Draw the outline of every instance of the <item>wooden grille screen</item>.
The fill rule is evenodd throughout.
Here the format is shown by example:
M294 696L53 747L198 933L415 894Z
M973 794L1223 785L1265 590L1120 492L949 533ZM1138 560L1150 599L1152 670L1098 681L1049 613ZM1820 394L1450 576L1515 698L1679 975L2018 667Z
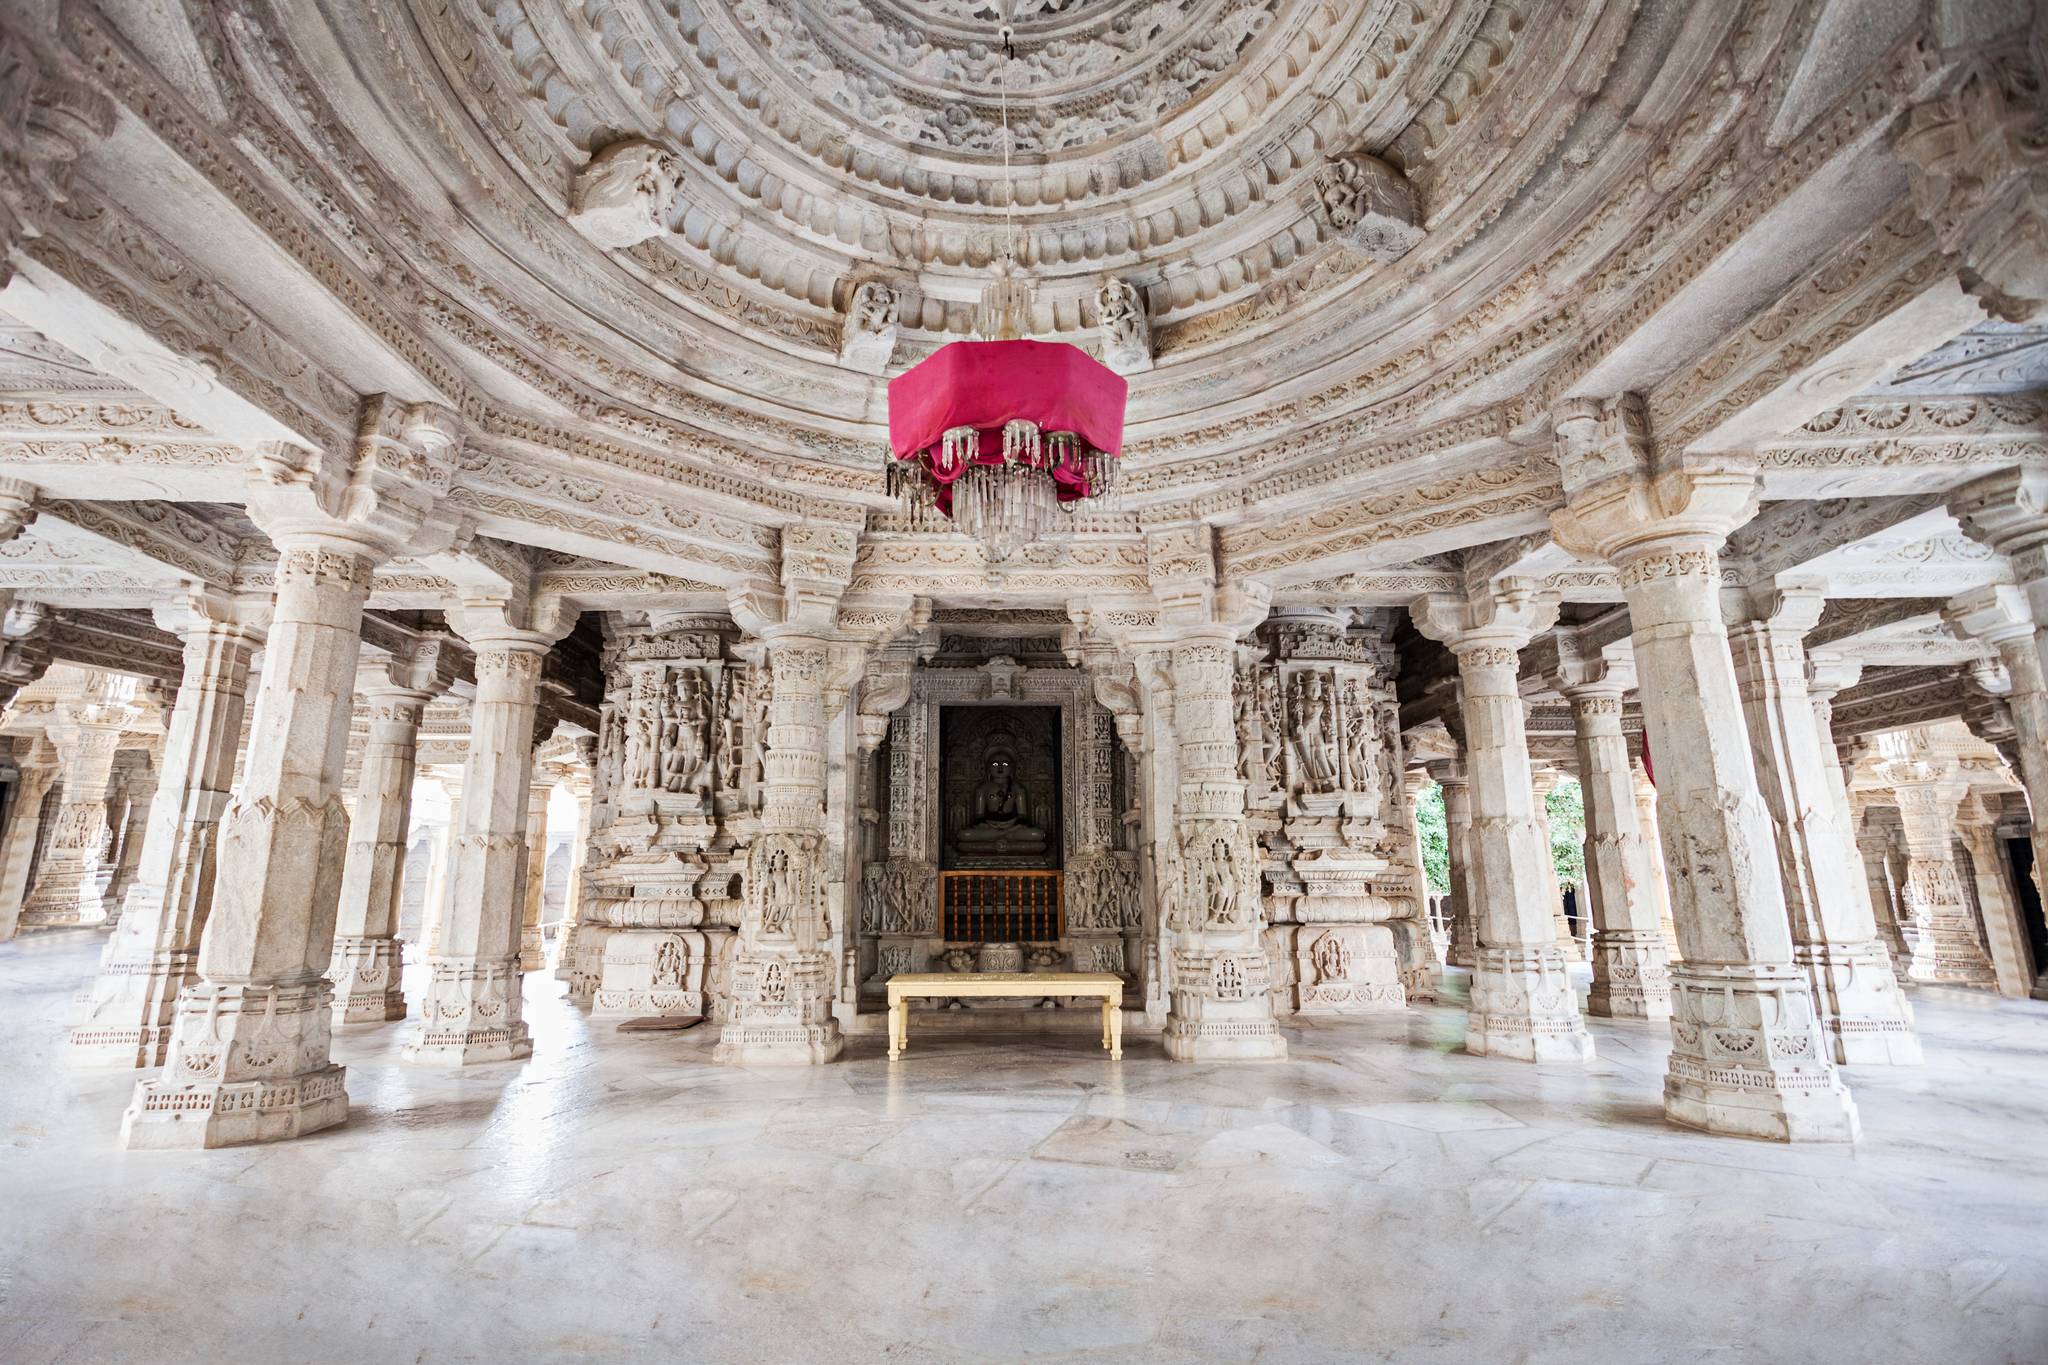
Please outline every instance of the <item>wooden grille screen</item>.
M965 870L941 872L941 923L946 942L1047 942L1060 938L1063 930L1063 873L1057 870Z

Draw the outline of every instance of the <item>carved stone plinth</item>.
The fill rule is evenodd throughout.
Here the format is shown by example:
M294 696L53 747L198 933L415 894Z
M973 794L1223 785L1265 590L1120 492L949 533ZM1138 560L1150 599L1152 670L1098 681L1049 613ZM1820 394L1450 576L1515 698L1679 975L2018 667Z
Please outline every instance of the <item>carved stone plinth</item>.
M329 977L335 987L336 1023L371 1023L402 1019L406 1014L406 1002L402 987L402 942L390 936L337 936Z
M733 935L727 930L677 929L634 929L613 931L606 939L602 962L602 984L594 991L592 1018L694 1017L713 1018L717 1011L716 977L722 973Z
M495 960L433 959L429 979L422 1001L418 1028L402 1048L402 1059L413 1063L456 1066L521 1059L532 1055L531 1037L520 1011L521 971L516 953Z
M1794 949L1794 962L1801 966L1821 999L1821 1027L1836 1063L1848 1065L1918 1065L1924 1054L1913 1024L1913 1011L1900 989L1888 952L1881 942L1873 938L1858 944L1797 944Z
M1291 990L1276 991L1276 1003L1301 1013L1335 1015L1404 1009L1407 999L1401 978L1401 967L1393 932L1383 924L1309 924L1276 926L1266 932L1269 949L1284 953L1290 966L1281 979L1291 982Z
M1496 948L1482 945L1477 950L1466 1029L1466 1047L1471 1053L1539 1062L1552 1061L1584 1062L1593 1059L1593 1042L1584 1029L1563 951L1553 944L1524 948Z
M1255 947L1248 951L1225 949L1177 949L1173 954L1172 1005L1164 1036L1166 1052L1176 1061L1250 1060L1283 1059L1287 1045L1271 1013L1269 967L1264 950Z
M160 1077L140 1083L122 1121L122 1144L131 1149L211 1148L300 1137L344 1122L349 1111L342 1067L328 1063L332 987L323 979L302 982L248 985L201 982L188 988L181 998L169 1068Z
M730 968L734 1011L724 1028L714 1055L720 1063L746 1066L823 1064L838 1059L845 1042L829 1010L830 956L821 952L791 952L763 958L741 957Z
M1596 930L1593 941L1593 983L1589 993L1587 1012L1595 1016L1663 1021L1671 1018L1671 970L1661 930Z
M75 1066L94 1067L146 1068L163 1065L169 1044L178 994L195 973L196 949L157 952L146 960L130 960L118 950L127 946L118 938L110 942L77 1027L70 1036L69 1058ZM130 912L154 913L137 891L128 902Z
M1674 968L1673 1050L1665 1083L1665 1113L1675 1122L1712 1132L1784 1141L1855 1140L1861 1130L1855 1105L1828 1058L1804 972L1795 965L1748 963L1727 966L1687 963Z

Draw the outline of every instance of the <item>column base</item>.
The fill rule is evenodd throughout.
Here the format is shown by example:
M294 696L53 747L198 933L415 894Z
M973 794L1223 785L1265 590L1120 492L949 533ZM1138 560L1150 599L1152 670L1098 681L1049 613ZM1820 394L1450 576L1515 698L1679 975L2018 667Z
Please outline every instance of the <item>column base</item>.
M519 959L522 973L542 970L545 966L545 948L541 927L537 926L522 927L521 944Z
M1275 926L1264 931L1270 971L1273 951L1283 953L1282 976L1292 978L1295 1011L1305 1015L1346 1015L1398 1011L1407 1005L1405 978L1392 931L1383 924L1316 924ZM1284 980L1275 1002L1281 1004L1288 992Z
M1274 1019L1192 1019L1169 1017L1163 1035L1165 1050L1170 1059L1181 1062L1256 1060L1284 1060L1287 1055L1287 1042Z
M1168 1057L1176 1061L1281 1060L1287 1056L1287 1044L1274 1017L1270 960L1256 939L1246 948L1198 946L1174 950L1169 1012L1162 1037Z
M1908 936L1912 951L1907 970L1908 977L1917 982L1966 986L1995 990L1997 986L1995 970L1970 929L1966 927L1950 928L1937 925Z
M1593 980L1585 1010L1590 1016L1667 1022L1672 1016L1670 966L1663 937L1659 931L1619 930L1595 932L1593 944Z
M407 1011L401 984L403 943L391 937L348 936L336 938L328 977L335 985L334 1020L336 1024L378 1023L404 1019Z
M836 1061L843 1051L844 1039L836 1019L812 1024L758 1019L728 1022L713 1053L716 1063L739 1066L795 1066L820 1065Z
M1875 939L1853 944L1796 944L1793 959L1805 972L1817 1003L1821 1027L1834 1061L1841 1065L1919 1065L1924 1058L1914 1025L1912 1009L1901 990L1884 944Z
M1588 1062L1595 1056L1594 1042L1587 1034L1567 972L1565 952L1555 944L1534 948L1477 948L1466 1028L1467 1052L1535 1062Z
M591 1007L602 983L604 959L609 939L616 931L607 926L584 923L575 928L573 940L564 946L558 962L557 976L568 983L567 998L573 1003L586 1008Z
M78 1026L69 1035L68 1057L72 1064L80 1067L136 1069L164 1066L172 1039L178 997L183 990L197 981L194 952L177 952L135 962L104 960L86 998Z
M516 957L495 960L435 959L429 963L430 977L421 1007L419 1024L401 1049L402 1061L423 1065L464 1066L525 1059L532 1054L531 1035L521 1016L521 975Z
M1674 970L1673 1047L1665 1084L1665 1113L1674 1123L1712 1133L1780 1141L1855 1141L1861 1128L1854 1102L1828 1058L1804 970L1792 964L1689 964Z
M162 1076L139 1083L122 1122L121 1145L134 1150L201 1149L282 1140L306 1135L345 1122L349 1106L342 1068L329 1062L331 987L324 979L308 983L224 984L200 982L179 995L170 1048Z
M712 968L733 935L696 929L654 930L627 930L613 931L605 941L602 959L602 980L592 998L591 1018L709 1017Z

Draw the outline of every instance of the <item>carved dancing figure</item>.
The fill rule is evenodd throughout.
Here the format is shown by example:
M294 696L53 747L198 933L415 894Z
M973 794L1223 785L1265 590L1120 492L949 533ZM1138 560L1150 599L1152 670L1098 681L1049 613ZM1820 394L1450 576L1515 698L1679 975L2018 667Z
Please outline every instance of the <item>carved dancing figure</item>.
M630 704L630 713L626 722L625 768L623 785L630 789L652 789L656 786L659 742L659 729L653 699L642 695L635 695Z
M1297 674L1293 690L1292 729L1299 771L1305 790L1315 794L1335 789L1336 779L1332 716L1323 673L1314 671Z

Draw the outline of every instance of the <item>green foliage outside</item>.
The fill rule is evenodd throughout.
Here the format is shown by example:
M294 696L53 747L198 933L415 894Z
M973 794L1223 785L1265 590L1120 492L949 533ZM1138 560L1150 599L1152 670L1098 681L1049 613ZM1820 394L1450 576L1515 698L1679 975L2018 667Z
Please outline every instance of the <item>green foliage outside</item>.
M1561 887L1573 885L1584 877L1584 815L1582 790L1577 782L1566 778L1548 797L1546 804L1550 825L1553 863ZM1416 813L1425 870L1431 889L1442 893L1449 890L1446 819L1441 787L1433 782L1421 794Z
M1431 889L1438 892L1449 891L1447 831L1445 812L1441 787L1433 781L1419 796L1416 816L1420 837L1425 871Z
M1572 886L1584 877L1583 843L1585 835L1585 825L1582 789L1577 782L1567 778L1550 793L1546 802L1550 828L1553 861L1560 888Z

